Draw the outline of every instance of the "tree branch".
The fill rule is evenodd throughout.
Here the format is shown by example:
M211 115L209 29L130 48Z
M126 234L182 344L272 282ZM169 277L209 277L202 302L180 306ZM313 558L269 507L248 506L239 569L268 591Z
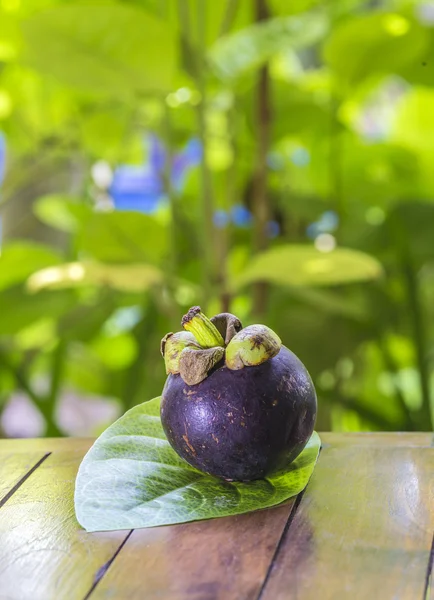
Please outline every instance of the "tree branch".
M254 181L253 204L254 228L254 248L257 253L266 249L268 245L267 225L269 220L269 201L267 191L267 156L269 147L271 118L270 93L270 81L268 63L260 68L256 91L256 125L258 142L257 147L256 167ZM267 284L260 282L254 285L254 314L259 317L265 313L267 301ZM256 0L256 20L259 22L268 19L268 12L266 0Z

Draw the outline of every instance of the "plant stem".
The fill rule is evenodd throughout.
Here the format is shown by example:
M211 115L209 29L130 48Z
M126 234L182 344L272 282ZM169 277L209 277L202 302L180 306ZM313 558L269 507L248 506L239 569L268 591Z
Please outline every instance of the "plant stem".
M190 67L198 90L201 96L201 100L196 107L196 114L199 138L202 146L201 175L202 183L202 190L201 243L200 252L202 260L202 279L203 295L202 304L206 311L212 292L212 287L215 282L216 265L213 250L215 246L215 233L213 221L213 197L210 172L208 167L207 160L206 114L207 102L207 94L205 76L205 60L206 42L205 38L206 28L206 1L201 1L197 3L198 44L192 48L191 42L192 38L190 24L191 24L188 0L178 0L178 9L184 47Z
M214 261L215 233L213 221L214 206L211 178L207 160L206 112L207 106L207 94L205 78L205 57L206 43L204 38L206 29L206 2L198 2L198 9L199 49L200 55L199 66L196 76L197 87L201 95L201 101L197 106L197 116L199 135L203 150L203 154L201 164L202 188L202 214L203 224L202 251L204 255L203 267L204 271L203 279L204 287L205 311L211 296L212 290L212 286L215 280L216 267Z
M60 339L58 343L57 347L54 351L53 356L51 372L51 379L49 392L46 401L51 418L50 420L47 420L47 427L46 436L49 437L57 435L57 425L53 430L53 424L55 424L55 420L56 406L64 370L66 353L67 353L67 346L64 340Z
M226 7L225 11L221 25L218 38L224 35L230 30L232 23L234 19L239 6L239 0L226 0Z
M270 94L270 81L268 63L259 69L259 76L256 89L256 125L258 142L257 147L256 170L254 180L253 205L254 227L254 248L257 253L266 249L268 245L267 227L270 211L267 190L267 157L269 146L271 117ZM254 285L254 312L257 317L263 316L266 310L268 286L263 282L259 282ZM268 19L268 12L266 0L256 0L256 20L259 22Z
M56 437L61 437L62 433L57 426L50 404L47 399L35 392L23 371L11 363L3 353L0 353L0 364L10 372L14 376L17 387L23 391L35 404L39 409L45 419L47 428L46 432L47 436Z
M173 316L175 307L173 305L173 293L175 285L175 279L178 274L178 256L177 247L178 235L177 226L178 220L177 199L172 184L173 155L172 140L172 130L170 118L170 111L168 106L163 98L164 120L164 139L166 147L166 152L164 168L162 175L164 191L169 200L171 216L170 225L170 247L168 280L172 301L171 311Z
M330 138L328 164L329 168L330 204L335 207L341 221L344 219L344 201L343 192L342 169L342 142L340 134L340 129L339 122L337 118L337 112L339 104L333 92L330 99Z
M422 303L417 275L414 265L408 253L403 260L403 273L406 286L409 309L417 360L418 367L420 378L420 391L422 399L422 406L415 416L417 420L418 428L424 431L428 431L432 430L430 382L429 381L430 375L427 360L427 345L425 335L424 319Z
M233 229L230 220L227 225L217 231L219 244L219 254L218 258L219 266L218 282L220 291L220 308L221 312L230 312L232 296L228 283L228 256L231 245L231 240ZM232 161L225 174L225 192L222 204L224 212L229 215L236 202L237 176L237 170L235 158L237 154L234 131L235 127L236 113L235 107L231 106L227 112L229 140L232 154Z
M411 412L407 404L400 388L394 379L393 387L397 402L406 418L406 425L402 429L409 430L415 430L414 416ZM388 348L384 337L380 337L378 341L380 350L381 351L386 369L391 372L395 377L398 373L398 368Z
M230 248L232 228L229 222L226 227L219 229L216 233L218 240L218 248L219 252L218 261L219 268L218 279L218 283L220 291L220 304L222 312L230 312L231 308L231 293L228 288L228 253ZM223 199L223 209L228 215L236 201L236 193L237 171L235 158L236 156L236 148L234 132L236 119L236 113L235 106L231 104L227 113L229 142L231 147L232 155L232 161L226 172L226 178L225 182L226 192ZM219 33L219 37L224 36L230 29L239 7L239 0L227 0L225 13L223 17ZM235 103L235 93L233 90L233 103Z
M136 358L127 371L125 375L125 382L121 399L124 410L130 408L136 404L137 397L146 367L145 365L146 353L158 316L158 312L154 302L149 294L145 292L142 305L142 317L140 321L137 325L134 332L138 347Z

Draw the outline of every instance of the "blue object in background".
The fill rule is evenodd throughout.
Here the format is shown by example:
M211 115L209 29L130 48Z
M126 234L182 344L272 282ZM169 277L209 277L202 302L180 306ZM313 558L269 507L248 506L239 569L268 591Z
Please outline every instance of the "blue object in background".
M272 170L276 171L283 170L285 166L285 160L283 156L280 152L273 151L268 153L267 158L267 166Z
M148 155L148 164L150 168L153 172L160 173L164 172L166 157L166 151L164 146L161 140L154 134L150 134L147 140L147 144L149 148Z
M250 210L241 204L233 206L229 214L226 210L220 209L215 210L213 219L215 227L219 229L223 229L231 222L234 224L236 228L246 229L250 227L253 221L253 216ZM280 232L280 227L277 221L273 220L267 223L267 234L269 238L274 238L278 236Z
M122 165L115 170L112 183L108 191L113 201L115 208L119 210L133 210L150 214L155 212L166 198L163 179L167 153L162 141L155 135L150 135L147 141L149 150L148 155L148 162L142 166ZM201 144L198 140L192 139L186 145L184 149L173 157L171 172L171 184L176 192L181 192L185 184L185 180L189 171L200 163L202 152Z
M195 166L199 165L202 159L202 146L199 140L195 139L191 139L186 145L182 152L174 156L172 168L172 184L176 191L181 191L184 186L186 177L190 169Z
M299 167L303 167L308 165L310 161L310 154L308 150L301 146L294 149L290 155L290 159L293 164Z
M267 222L267 233L269 238L273 239L277 237L279 237L278 236L280 232L280 227L278 222L274 220Z
M247 208L241 204L237 204L232 207L231 214L232 221L235 226L242 228L246 228L250 226L252 222L253 218L251 211Z
M127 166L121 166L115 170L113 180L109 192L113 200L115 208L119 210L134 210L149 213L154 212L158 207L159 202L164 198L163 188L161 178L157 173L149 169L143 167Z
M339 222L339 216L336 212L332 210L328 210L323 213L317 221L310 224L306 229L306 233L309 238L314 239L321 233L329 233L334 232L338 228Z
M213 217L214 224L218 229L222 229L226 227L229 223L230 220L227 211L226 211L222 209L217 209L214 213L214 219Z

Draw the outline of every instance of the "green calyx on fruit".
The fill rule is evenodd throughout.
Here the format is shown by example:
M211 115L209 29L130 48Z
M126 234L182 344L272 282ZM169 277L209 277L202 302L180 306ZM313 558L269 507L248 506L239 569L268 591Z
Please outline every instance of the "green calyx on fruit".
M174 333L169 333L162 339L160 349L161 347L161 352L165 361L166 370L166 374L176 374L180 372L180 359L182 352L186 349L194 348L196 351L201 350L201 347L196 340L193 334L185 331Z
M224 340L216 326L202 313L199 306L193 306L182 319L181 323L184 329L192 333L202 348L211 348L224 345Z
M166 334L161 343L161 352L165 360L167 374L179 374L187 385L195 385L204 380L215 367L225 359L225 366L232 370L239 370L246 366L257 366L277 355L282 345L280 338L269 328L263 325L252 325L243 329L240 320L235 316L229 313L222 313L215 316L210 319L203 314L199 306L193 306L182 319L182 325L186 331Z
M257 366L275 356L279 353L282 343L279 337L275 332L266 326L262 325L252 325L245 328L236 334L229 343L226 349L226 358L225 362L227 367L232 370L238 370L246 366Z

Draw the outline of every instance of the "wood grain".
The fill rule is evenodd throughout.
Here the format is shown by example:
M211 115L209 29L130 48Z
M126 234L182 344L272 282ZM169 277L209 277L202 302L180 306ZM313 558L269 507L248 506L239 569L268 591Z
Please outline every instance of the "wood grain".
M7 495L29 472L45 455L43 452L4 452L0 452L0 507L6 499Z
M293 505L293 501L275 508L238 516L152 529L134 531L127 543L92 595L92 600L99 600L109 598L136 600L159 598L166 600L247 600L256 598L259 591Z
M429 432L425 433L393 432L356 432L340 433L329 432L325 433L320 433L323 448L330 446L336 447L345 446L367 446L371 447L375 446L410 447L430 447L434 445L434 434Z
M314 474L286 534L282 535L294 502L271 509L234 517L134 531L120 550L129 532L86 534L74 519L73 488L78 465L93 440L73 439L0 441L0 489L7 493L47 452L54 451L22 484L0 509L0 600L83 600L91 589L90 599L221 600L255 600L263 587L260 600L322 599L422 600L434 527L434 452L432 434L352 434L323 434L323 449ZM434 600L432 581L427 592L427 600Z
M82 600L90 588L99 569L110 560L128 532L88 534L80 528L74 516L73 499L74 480L80 462L91 443L64 439L65 452L58 451L51 454L0 510L0 599L5 600Z
M260 600L320 599L325 600L345 599L422 600L434 525L434 448L413 443L406 447L406 436L394 436L385 444L343 444L341 438L334 442L335 435L324 435L326 443L311 480L271 569ZM419 436L407 438L417 442Z
M425 584L425 596L422 600L434 600L434 533L433 535L430 559L427 568Z
M0 439L0 455L4 453L21 452L19 453L30 452L40 452L44 454L60 450L64 452L70 448L73 449L83 448L88 449L95 440L91 438L86 438L70 437L62 438L57 438L9 439Z

